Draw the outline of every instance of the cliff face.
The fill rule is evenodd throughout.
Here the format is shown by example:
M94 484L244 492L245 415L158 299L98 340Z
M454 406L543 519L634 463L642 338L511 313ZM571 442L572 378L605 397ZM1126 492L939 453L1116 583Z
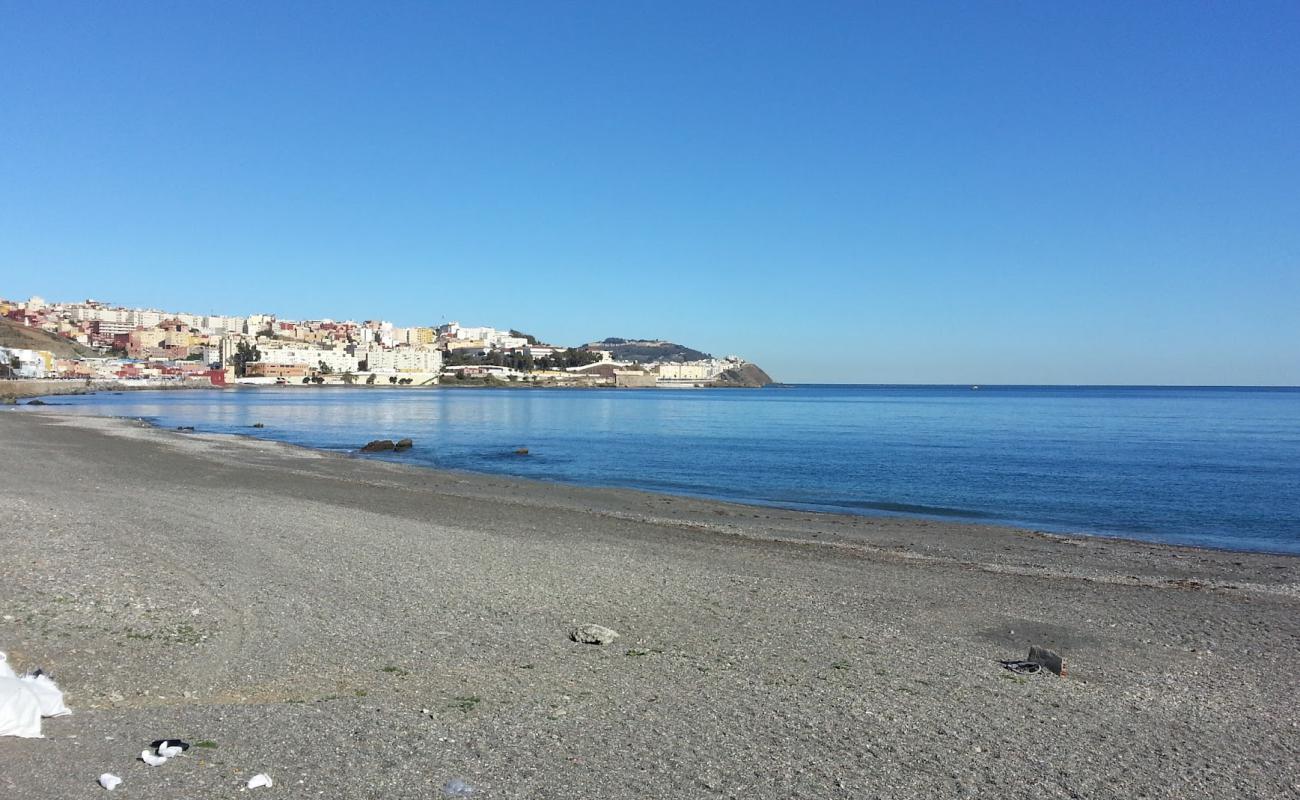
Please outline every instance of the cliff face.
M716 386L725 387L758 388L767 386L776 383L768 374L755 364L746 364L740 367L724 371L712 384Z

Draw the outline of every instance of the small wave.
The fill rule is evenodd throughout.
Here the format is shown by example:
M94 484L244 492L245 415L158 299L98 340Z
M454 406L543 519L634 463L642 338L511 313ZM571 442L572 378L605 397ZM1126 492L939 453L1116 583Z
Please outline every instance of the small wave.
M842 500L828 502L827 504L841 507L894 513L974 519L989 519L998 518L997 514L977 510L892 502Z

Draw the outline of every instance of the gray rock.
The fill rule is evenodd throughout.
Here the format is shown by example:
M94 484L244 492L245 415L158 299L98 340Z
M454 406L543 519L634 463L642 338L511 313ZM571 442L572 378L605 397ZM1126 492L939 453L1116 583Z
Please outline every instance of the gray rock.
M409 438L405 438L398 440L395 444L394 449L399 450L406 450L413 447L413 440Z
M603 645L610 644L619 638L619 633L612 629L596 624L585 624L572 629L569 634L569 638L575 642L588 644Z
M360 448L360 452L364 453L390 451L396 448L395 443L391 440L373 440Z

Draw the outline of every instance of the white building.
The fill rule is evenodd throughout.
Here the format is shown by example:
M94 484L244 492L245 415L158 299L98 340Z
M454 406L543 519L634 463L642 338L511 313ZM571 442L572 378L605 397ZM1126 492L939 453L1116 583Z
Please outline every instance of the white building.
M528 341L522 337L516 336L507 330L502 330L487 326L466 327L454 321L442 326L439 330L440 334L449 339L460 341L483 341L489 347L509 350L526 346Z
M491 342L503 350L511 350L521 348L527 346L528 340L522 337L512 336L508 334L495 339Z
M247 316L244 325L243 333L251 336L255 336L272 328L276 320L275 315L255 314Z
M151 328L158 327L168 316L161 311L149 309L131 309L127 311L127 321L131 323L136 327Z
M201 318L198 328L206 333L218 335L230 333L243 333L245 328L246 320L240 317L233 317L210 315Z
M98 320L98 327L100 335L105 336L112 336L122 334L128 334L136 329L134 325L122 322Z
M261 354L260 362L276 365L305 365L310 369L318 369L323 365L333 372L358 372L359 356L342 348L282 347L272 347L263 341L257 346Z
M0 348L0 360L6 368L4 372L20 378L45 378L52 369L52 356L47 352L13 348Z
M442 367L442 352L433 348L413 347L399 347L391 349L372 348L365 350L360 350L356 353L360 359L366 361L368 372L439 373Z
M723 371L723 364L715 359L691 362L665 362L658 365L657 370L660 381L679 381L684 382L713 380Z
M149 309L130 309L118 307L108 307L92 301L70 304L63 307L64 316L73 322L97 322L101 333L107 335L130 332L138 327L156 327L166 319L176 319L189 328L210 334L245 334L246 322L245 318L213 315L206 316L183 313L170 313Z

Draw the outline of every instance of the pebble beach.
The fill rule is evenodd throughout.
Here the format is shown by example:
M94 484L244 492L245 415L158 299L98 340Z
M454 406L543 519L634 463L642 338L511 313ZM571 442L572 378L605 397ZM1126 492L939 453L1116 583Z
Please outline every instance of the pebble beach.
M0 798L53 798L97 796L102 772L123 777L114 794L132 798L220 797L565 798L1300 797L1300 559L936 521L818 514L419 468L245 438L159 430L138 421L1 411L0 646L16 669L43 667L58 681L73 715L44 721L44 739L0 738ZM1031 644L1051 648L1066 660L1066 674L1017 675L997 662L1024 657ZM158 767L137 760L152 740L175 737L195 746ZM570 633L587 624L612 629L619 637L602 644L572 640ZM271 788L245 788L261 772L275 779Z

